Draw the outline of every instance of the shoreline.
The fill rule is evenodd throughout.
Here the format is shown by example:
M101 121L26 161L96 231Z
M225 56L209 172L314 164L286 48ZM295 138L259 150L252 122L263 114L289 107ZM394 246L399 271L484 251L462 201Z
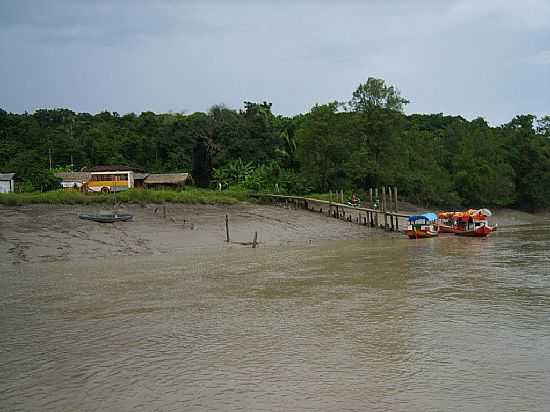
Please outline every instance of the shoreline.
M167 203L165 219L162 204L120 204L120 210L135 215L131 221L108 224L87 221L77 218L80 213L98 212L109 207L105 204L83 205L33 204L21 206L10 206L0 205L0 211L2 230L0 234L0 263L10 265L61 261L76 262L122 256L177 255L187 256L232 248L237 249L250 248L254 233L258 232L259 248L327 241L402 238L400 232L389 232L333 218L317 212L258 203L241 202L233 204L189 204ZM503 227L547 222L548 214L531 214L508 209L498 209L492 221ZM226 243L225 215L229 216L230 243ZM408 207L409 212L417 212Z
M111 224L82 220L77 217L81 213L101 211L107 205L64 205L52 204L42 205L6 206L0 205L0 214L2 218L2 231L0 235L0 262L14 265L18 264L63 261L99 260L108 257L168 254L188 255L231 248L251 248L240 243L252 243L254 232L258 232L259 247L276 247L281 245L297 243L306 244L310 242L326 240L361 239L388 235L382 231L339 220L305 210L288 209L269 205L241 202L236 204L226 205L166 204L166 219L161 204L122 204L120 210L135 215L131 221ZM226 243L225 220L226 213L229 217L230 243Z

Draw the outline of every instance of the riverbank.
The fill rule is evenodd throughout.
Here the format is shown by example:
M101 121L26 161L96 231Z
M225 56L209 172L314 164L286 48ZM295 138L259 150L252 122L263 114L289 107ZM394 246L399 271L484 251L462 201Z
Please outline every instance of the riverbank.
M216 205L201 204L166 204L166 218L164 218L164 206L156 204L122 204L120 210L135 215L132 221L113 224L104 224L78 219L78 213L93 213L110 207L107 205L75 205L35 204L20 206L0 206L1 225L0 240L0 262L10 264L90 260L116 256L154 255L161 254L186 255L229 248L251 247L240 244L253 241L254 232L258 232L259 247L274 246L286 244L302 244L307 245L324 240L357 239L387 235L382 231L338 220L304 210L297 210L267 205L242 202L234 204ZM225 214L229 215L230 243L226 243Z
M254 233L258 232L259 248L286 245L309 245L326 240L358 240L376 237L391 237L397 239L405 239L402 235L356 224L355 218L350 222L332 218L317 212L258 203L239 202L230 204L190 204L168 203L164 205L148 203L136 204L132 203L120 204L120 211L135 215L132 221L113 224L103 224L79 219L77 214L111 210L110 204L74 205L52 204L32 204L21 206L10 206L0 205L0 264L14 264L62 261L75 262L121 256L156 255L188 255L231 248L251 247L246 244L252 241ZM492 221L501 227L543 223L549 215L537 215L505 209L495 211ZM230 243L226 242L225 215L229 215ZM418 212L411 206L402 210L408 213Z

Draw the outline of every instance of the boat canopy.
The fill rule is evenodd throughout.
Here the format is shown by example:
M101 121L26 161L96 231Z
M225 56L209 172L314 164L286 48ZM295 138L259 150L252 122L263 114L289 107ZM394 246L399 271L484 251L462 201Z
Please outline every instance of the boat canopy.
M430 213L426 213L419 215L414 215L409 217L408 220L410 222L415 222L418 220L434 221L437 220L437 216L435 213L429 212Z
M466 211L450 212L439 212L438 215L439 219L450 219L466 221L467 222L471 218L474 220L478 220L482 221L488 219L486 218L492 216L491 210L485 209L470 209Z
M476 214L481 215L486 217L490 217L492 216L492 212L488 209L484 208L476 211Z
M454 211L452 212L439 212L438 214L438 218L441 219L452 219L455 215L458 212L454 212Z

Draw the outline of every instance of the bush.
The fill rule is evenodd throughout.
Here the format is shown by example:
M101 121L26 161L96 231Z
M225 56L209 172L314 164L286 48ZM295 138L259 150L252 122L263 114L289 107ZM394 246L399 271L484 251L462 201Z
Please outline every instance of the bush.
M74 190L58 190L47 192L17 193L0 194L0 204L8 205L37 204L84 204L107 203L121 202L126 203L163 203L167 202L176 203L226 204L232 204L248 199L248 193L240 188L222 192L205 189L192 188L182 191L137 189L132 189L114 194L94 193L85 194Z

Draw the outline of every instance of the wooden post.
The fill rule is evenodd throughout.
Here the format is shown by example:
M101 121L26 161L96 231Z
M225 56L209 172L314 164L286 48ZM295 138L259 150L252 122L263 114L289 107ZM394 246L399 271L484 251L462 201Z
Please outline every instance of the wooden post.
M371 188L369 188L369 199L371 207L372 207L373 201L373 189Z
M329 193L329 203L332 203L332 190L330 190Z
M399 231L398 220L398 216L395 216L395 230L398 231Z
M382 187L382 209L385 213L386 209L386 187Z
M388 230L388 216L387 212L384 211L384 230Z
M343 190L340 190L340 196L342 205L344 202L344 197Z
M254 235L253 241L252 244L252 248L256 248L257 244L257 235L258 237L257 230Z
M388 197L389 205L388 209L390 212L394 210L393 209L394 207L392 197L393 199L392 192L392 188L390 187L388 187Z
M228 215L226 214L225 218L226 234L226 242L230 242L229 228L228 219Z
M375 202L379 203L378 200L378 188L375 188Z
M391 221L391 231L395 231L394 218L396 218L392 215L390 215ZM391 191L390 192L391 194Z
M394 187L394 196L395 210L397 213L398 209L398 202L397 191L397 187Z
M377 210L375 213L375 227L377 227L378 229L379 225L379 219L378 214L379 214Z

